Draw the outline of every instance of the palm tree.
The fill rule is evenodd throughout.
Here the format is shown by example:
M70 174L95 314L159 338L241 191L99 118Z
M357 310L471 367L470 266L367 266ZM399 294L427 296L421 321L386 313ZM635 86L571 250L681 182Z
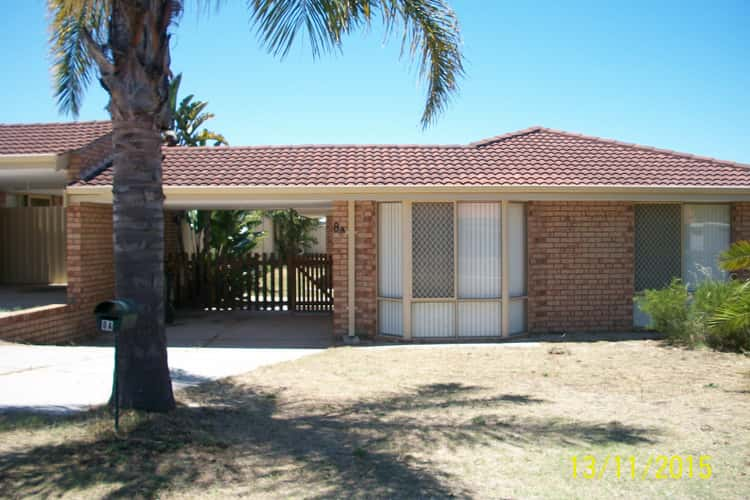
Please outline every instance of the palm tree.
M118 374L121 407L163 412L175 407L168 367L164 326L163 201L161 159L161 132L169 127L170 32L183 12L182 0L48 0L51 28L51 48L57 99L61 110L76 115L88 84L95 75L111 97L108 107L113 123L113 210L116 295L134 300L139 306L137 327L122 335ZM417 63L420 75L427 83L427 96L421 122L424 127L434 121L457 88L457 80L463 73L459 30L455 14L443 0L247 0L249 15L264 47L275 56L285 56L299 35L306 34L314 56L340 48L343 36L356 29L367 27L377 16L383 21L388 34L401 27L404 51ZM214 2L196 0L198 8Z
M194 100L195 96L191 94L182 99L178 105L178 99L182 78L181 72L172 78L169 85L169 103L171 118L170 129L164 132L165 142L170 145L193 147L204 146L211 140L214 146L229 145L223 135L204 128L200 130L201 126L216 116L212 113L206 112L208 101ZM178 246L181 255L185 250L185 245L182 236L182 224L185 219L190 217L187 210L176 213L173 221L178 227ZM210 243L212 210L196 210L195 212L205 228L205 236Z
M205 112L208 101L194 100L195 96L191 94L182 99L178 104L178 96L182 78L182 74L178 74L170 80L169 91L169 104L171 111L171 123L169 133L174 134L175 145L186 146L206 146L209 141L213 142L212 146L229 145L224 136L204 128L200 130L201 126L216 116L212 113Z

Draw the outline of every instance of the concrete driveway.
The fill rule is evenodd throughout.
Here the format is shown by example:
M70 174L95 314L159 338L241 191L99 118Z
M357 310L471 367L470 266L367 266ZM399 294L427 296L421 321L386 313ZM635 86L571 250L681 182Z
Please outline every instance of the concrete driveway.
M331 344L329 325L331 319L326 316L254 315L230 314L228 315L205 314L179 318L176 324L167 328L169 365L175 389L215 379L247 372L262 366L295 359L322 351ZM111 389L113 365L112 338L103 336L81 346L34 346L0 342L0 410L29 409L44 411L74 411L106 403Z

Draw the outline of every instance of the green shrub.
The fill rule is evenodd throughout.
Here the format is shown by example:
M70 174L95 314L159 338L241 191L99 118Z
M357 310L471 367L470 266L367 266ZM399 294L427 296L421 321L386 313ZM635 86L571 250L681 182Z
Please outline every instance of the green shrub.
M663 334L672 341L692 343L690 338L688 326L688 301L689 297L687 287L678 279L674 279L668 287L657 290L646 290L642 296L634 298L640 309L645 313L649 315L651 320L650 327Z
M634 298L641 310L651 317L650 327L664 334L668 340L693 346L704 343L717 350L740 351L750 351L750 283L733 280L726 281L708 280L701 282L692 294L680 280L675 279L668 287L658 290L646 290L644 296Z

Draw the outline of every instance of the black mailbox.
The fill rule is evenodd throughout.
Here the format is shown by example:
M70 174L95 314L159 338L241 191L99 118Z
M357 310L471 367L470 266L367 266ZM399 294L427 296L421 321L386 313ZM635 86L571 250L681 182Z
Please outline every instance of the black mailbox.
M94 313L96 317L97 327L100 332L115 334L128 329L134 327L138 316L135 302L125 299L116 299L99 303L95 308Z

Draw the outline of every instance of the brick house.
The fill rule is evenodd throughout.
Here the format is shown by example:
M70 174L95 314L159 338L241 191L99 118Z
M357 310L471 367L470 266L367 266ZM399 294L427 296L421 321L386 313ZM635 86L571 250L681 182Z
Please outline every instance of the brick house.
M707 275L724 277L716 262L719 253L735 240L750 239L750 166L553 130L535 127L466 145L390 145L164 148L163 177L166 210L199 207L217 209L293 207L327 215L327 252L332 256L334 299L332 333L417 341L501 338L531 332L586 331L626 331L645 322L633 305L633 296L645 289L663 286L676 276L693 285ZM103 154L94 154L81 166L70 167L71 183L65 190L68 213L68 308L87 310L91 300L111 294L111 165ZM91 331L91 323L81 317L68 329L54 327L54 336L29 336L31 316L16 321L10 334L0 317L0 338L56 340L71 339ZM174 234L169 233L165 245L173 245ZM100 272L92 273L88 264L94 262Z

